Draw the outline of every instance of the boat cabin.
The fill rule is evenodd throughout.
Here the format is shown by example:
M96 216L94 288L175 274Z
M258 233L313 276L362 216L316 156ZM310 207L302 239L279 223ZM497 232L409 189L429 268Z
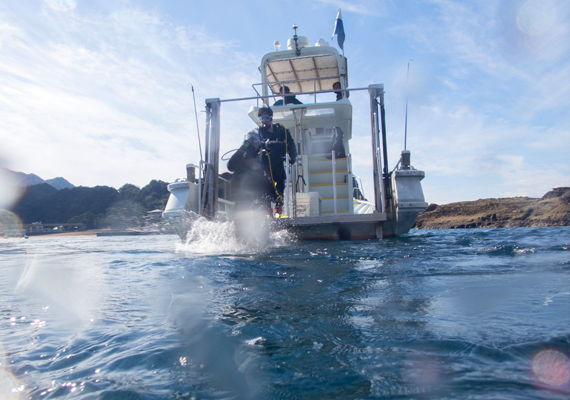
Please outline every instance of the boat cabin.
M291 208L286 214L293 216L313 216L342 213L352 214L354 210L354 179L351 166L349 142L352 136L352 106L346 92L342 91L348 85L346 59L334 48L324 44L322 39L313 47L309 47L308 38L297 37L297 47L293 36L287 50L271 52L263 57L260 68L262 83L253 85L265 105L273 109L273 122L281 124L289 130L297 146L297 161L292 167L292 173L289 181L297 199L287 203ZM305 94L302 98L304 104L295 104L284 101L280 105L272 106L274 102L287 96L295 96ZM255 123L261 126L256 113L261 105L251 107L248 114ZM340 100L336 100L337 96L332 86L335 82L340 82ZM291 91L286 94L279 90L286 86ZM318 205L303 205L312 202L320 202L320 213Z
M297 160L292 166L286 157L286 178L284 198L284 215L278 215L279 221L300 239L322 239L326 240L379 238L407 233L413 225L419 213L427 207L420 182L426 174L410 166L410 152L406 149L392 172L388 168L384 103L384 88L382 84L374 84L364 88L348 88L347 59L322 39L313 47L307 38L295 35L287 41L287 49L280 51L280 42L274 42L275 50L262 57L260 68L261 82L252 85L257 96L223 100L216 98L206 99L206 131L205 160L200 161L197 183L194 172L195 166L191 165L192 172L186 180L169 184L170 197L163 215L177 230L183 239L197 216L204 216L210 219L232 217L233 206L225 178L219 175L221 125L220 121L221 103L237 101L256 101L256 105L249 109L248 115L257 125L261 125L257 113L260 107L271 107L273 111L273 122L281 124L289 130L297 148ZM367 91L370 100L372 173L373 191L369 202L364 198L353 173L350 146L353 108L349 98L350 91ZM337 81L340 87L332 87Z

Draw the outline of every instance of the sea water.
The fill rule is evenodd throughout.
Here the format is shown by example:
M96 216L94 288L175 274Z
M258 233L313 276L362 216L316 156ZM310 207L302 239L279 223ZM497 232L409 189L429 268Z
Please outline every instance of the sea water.
M7 239L0 241L0 399L354 399L569 399L570 389L570 227L413 231L405 237L355 242L297 242L282 231L268 236L266 242L246 245L233 238L231 224L202 223L192 234L193 242L184 244L175 236Z

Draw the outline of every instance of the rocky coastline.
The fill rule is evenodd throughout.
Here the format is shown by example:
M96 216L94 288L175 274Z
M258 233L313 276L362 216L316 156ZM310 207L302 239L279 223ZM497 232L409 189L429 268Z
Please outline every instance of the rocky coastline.
M420 214L413 228L418 229L446 229L479 228L524 227L570 226L570 187L560 187L548 192L541 198L518 197L508 198L495 198L453 203L442 205L430 204L424 213Z

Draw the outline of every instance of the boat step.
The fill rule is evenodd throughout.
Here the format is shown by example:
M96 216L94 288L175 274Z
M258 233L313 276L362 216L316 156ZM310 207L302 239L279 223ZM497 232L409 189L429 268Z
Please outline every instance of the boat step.
M326 184L316 184L310 186L310 191L314 192L318 192L321 199L334 196L334 191L332 183ZM342 197L349 196L349 189L347 183L340 183L336 185L336 192L337 198Z
M332 184L333 180L333 176L332 172L327 173L315 172L311 172L308 183L312 186L320 184ZM348 183L348 177L346 171L338 171L334 176L334 180L337 185L344 184Z
M325 173L327 172L331 173L332 169L332 159L310 159L308 164L309 168L309 172L313 173L314 172L321 172ZM346 157L341 159L336 159L336 170L339 171L344 170L345 172L349 169L348 166L348 161Z
M323 184L313 184L309 186L314 187L321 187L328 186L332 187L334 185L331 183L325 183ZM344 186L348 185L348 183L336 183L336 186Z
M332 174L333 171L331 170L327 171L319 171L309 172L312 174L323 174L327 173ZM346 173L349 171L347 170L337 170L336 173Z
M318 162L323 161L332 162L332 158L310 158L309 161L312 162ZM347 160L347 158L345 157L343 158L336 158L336 162L337 161Z

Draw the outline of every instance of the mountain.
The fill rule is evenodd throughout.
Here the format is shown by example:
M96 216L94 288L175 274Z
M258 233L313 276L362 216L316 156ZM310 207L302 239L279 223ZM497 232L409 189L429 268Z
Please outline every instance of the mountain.
M45 180L45 183L47 183L58 190L65 189L70 189L76 187L68 181L62 177L58 177L54 178Z
M27 174L20 172L12 171L6 168L1 168L4 176L8 176L13 182L15 185L22 186L29 186L37 184L44 183L44 180L38 176L34 174Z
M118 190L106 186L66 188L59 190L45 182L40 184L29 186L12 210L25 224L40 221L44 223L84 223L89 229L110 227L116 229L122 229L141 225L147 212L156 209L163 209L169 197L169 193L167 189L168 183L156 180L152 180L149 184L141 189L131 184L126 184Z
M562 226L570 226L570 187L560 187L548 192L541 198L522 197L482 199L475 201L460 202L443 205L430 204L424 213L420 214L413 228L418 229L447 229L470 228L519 227Z
M0 168L4 176L8 176L13 183L18 186L31 186L39 184L46 183L58 190L68 188L68 189L76 187L65 179L61 177L57 177L52 179L45 180L36 175L32 173L28 174L20 172L10 170L6 168Z

